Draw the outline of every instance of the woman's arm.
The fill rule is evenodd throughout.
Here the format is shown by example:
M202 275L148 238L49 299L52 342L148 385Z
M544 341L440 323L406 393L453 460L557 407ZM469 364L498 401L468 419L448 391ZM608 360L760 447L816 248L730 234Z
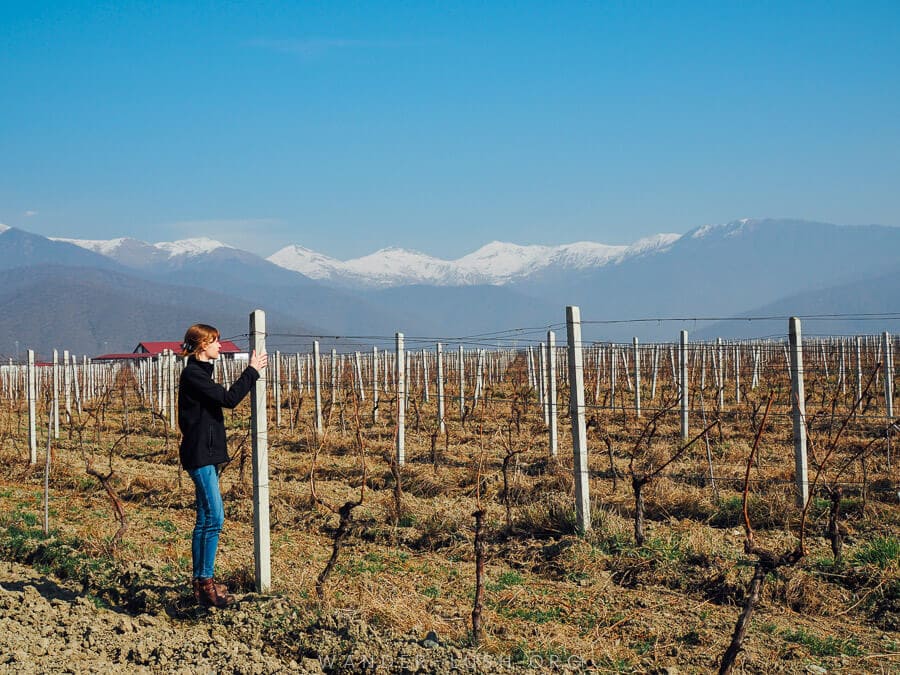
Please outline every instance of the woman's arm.
M183 383L188 385L202 397L225 408L235 408L249 392L252 386L260 376L259 371L252 367L247 367L228 390L210 378L198 368L186 368L183 374L184 379Z

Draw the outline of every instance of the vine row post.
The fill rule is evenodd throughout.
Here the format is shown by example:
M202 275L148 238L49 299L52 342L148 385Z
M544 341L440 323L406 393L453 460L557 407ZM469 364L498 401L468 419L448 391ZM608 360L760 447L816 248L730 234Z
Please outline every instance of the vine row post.
M441 343L436 343L437 392L438 420L439 431L441 434L445 433L445 411L443 371L443 348Z
M789 336L791 379L791 392L792 414L795 459L796 501L798 506L802 508L806 504L808 497L808 472L805 398L803 353L801 322L797 317L790 317L789 322Z
M269 498L267 409L266 394L266 368L260 372L260 378L254 383L251 399L251 415L254 541L255 581L258 593L268 593L271 587ZM265 342L266 328L264 311L257 309L250 314L250 349L260 354L265 353Z
M688 391L689 387L688 376L688 332L683 329L680 333L679 390L681 409L681 437L684 442L689 439L689 395Z
M552 330L547 332L547 407L549 451L551 457L556 458L558 454L558 426L557 403L556 360L556 347L555 334Z
M31 465L35 465L37 461L37 442L36 419L36 388L35 355L34 350L29 349L27 352L27 395L28 417L29 422L28 435L30 462Z
M397 408L396 462L400 466L405 465L405 424L406 402L406 382L404 346L404 334L398 331L395 335L396 361L395 365Z
M573 470L574 474L577 528L582 535L591 529L588 457L585 410L584 381L580 312L579 306L568 306L566 310L567 320L568 366L570 389L570 397L569 402L573 444Z
M313 370L315 410L314 424L316 436L320 436L323 434L322 411L321 382L321 364L320 345L318 340L313 342L313 356L314 366Z

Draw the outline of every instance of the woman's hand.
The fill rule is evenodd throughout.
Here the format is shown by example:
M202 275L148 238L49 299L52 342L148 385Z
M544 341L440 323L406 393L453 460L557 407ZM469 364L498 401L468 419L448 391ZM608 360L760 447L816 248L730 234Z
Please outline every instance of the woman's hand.
M249 363L250 367L253 367L256 371L260 373L266 368L268 361L268 356L265 352L258 356L254 349L250 355Z

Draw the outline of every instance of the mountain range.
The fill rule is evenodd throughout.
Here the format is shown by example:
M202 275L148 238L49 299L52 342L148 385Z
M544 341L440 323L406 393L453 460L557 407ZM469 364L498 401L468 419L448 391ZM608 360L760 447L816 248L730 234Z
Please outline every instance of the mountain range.
M0 225L0 356L14 356L15 342L46 355L52 347L87 354L129 351L141 340L179 340L186 327L197 320L218 325L224 335L246 343L247 315L256 306L267 310L268 349L308 350L314 335L343 350L391 346L394 331L406 332L410 345L457 338L470 344L523 344L540 341L550 325L564 341L565 305L581 305L585 340L674 340L681 328L697 339L785 334L787 321L764 322L747 320L758 316L894 314L900 289L900 228L874 225L847 226L788 219L742 219L719 225L700 226L683 235L661 234L624 245L581 242L556 246L525 246L494 241L457 260L446 260L404 249L387 248L358 259L341 261L294 244L265 258L207 238L154 243L125 238L107 240L53 239ZM894 319L843 316L815 321L816 333L896 330Z
M550 269L575 270L594 268L616 263L645 254L665 250L680 237L674 234L661 234L635 242L629 246L606 245L593 242L580 242L558 246L526 246L494 241L457 260L444 260L421 253L398 248L386 248L360 258L344 261L334 259L298 245L285 247L266 259L280 266L303 274L311 278L336 284L367 288L426 284L439 286L510 285L526 279L540 270Z

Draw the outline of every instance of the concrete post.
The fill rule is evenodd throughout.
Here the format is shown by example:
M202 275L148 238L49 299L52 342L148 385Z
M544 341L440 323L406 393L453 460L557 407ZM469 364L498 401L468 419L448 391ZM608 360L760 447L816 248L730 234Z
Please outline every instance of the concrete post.
M622 360L622 369L625 374L626 385L629 392L633 391L633 386L631 378L631 372L629 368L627 349L623 344L622 350L620 353Z
M422 352L423 386L423 401L427 404L429 401L429 379L428 358L428 354L424 348Z
M699 345L700 355L700 382L699 387L701 394L706 389L706 374L707 352L707 345L702 343Z
M805 397L802 334L800 320L792 316L789 321L789 337L791 364L791 391L792 413L795 461L796 500L798 506L802 508L808 499L808 482L807 439L805 419Z
M406 361L404 351L404 338L403 333L397 332L395 335L396 349L397 415L396 460L398 465L401 466L405 464L405 419L406 397L406 378L405 367Z
M71 424L71 397L72 375L69 351L65 349L63 353L64 375L63 379L64 383L64 393L66 420L66 424Z
M82 405L81 390L79 380L79 374L77 363L77 357L73 356L73 390L75 395L76 409L79 416L82 414Z
M635 410L637 417L641 417L641 383L639 342L637 337L633 337L633 351L634 373Z
M165 416L164 401L164 394L165 390L164 383L165 376L164 375L165 371L163 365L163 351L156 356L157 382L157 409L161 415Z
M438 418L439 430L441 434L445 433L445 408L444 389L443 366L443 357L442 344L438 342L436 346L437 360L436 368L437 370L436 378L437 376Z
M465 388L465 377L464 354L464 349L462 344L459 347L458 365L459 391L459 406L460 420L462 421L464 416L465 402L464 390Z
M263 369L258 380L254 384L251 396L251 422L253 477L253 504L255 579L257 591L261 593L268 593L271 586L269 499L268 453L266 383L267 369ZM250 315L250 349L260 355L266 352L265 338L266 334L265 313L261 310L254 310Z
M372 364L372 388L373 410L373 423L377 422L378 416L378 351L377 347L373 347Z
M546 427L549 423L546 402L546 395L545 352L544 343L539 343L539 357L538 361L539 371L538 401L541 408L544 424Z
M323 432L321 385L321 364L320 345L317 339L313 344L313 370L314 392L315 407L314 427L316 435L321 436Z
M355 372L357 383L357 387L359 394L359 399L364 402L365 396L362 372L361 355L359 351L355 351Z
M53 437L59 439L59 394L60 382L59 359L58 351L54 348L53 353L53 370L52 407Z
M30 463L32 465L36 464L37 460L36 406L36 386L35 355L33 350L29 349L27 352L27 399L29 426L28 436Z
M683 441L689 440L689 390L688 367L688 332L683 329L680 333L680 358L679 393L681 405L681 437Z
M611 346L610 355L610 407L615 409L616 405L617 375L617 350L615 346Z
M304 365L305 373L305 389L308 394L311 390L312 384L313 377L312 379L311 371L312 355L308 353L305 356L305 367Z
M724 350L722 338L717 338L717 348L718 356L716 373L717 377L718 395L718 401L719 411L724 410L725 369L724 354Z
M281 425L281 382L282 378L281 367L281 358L280 351L276 350L274 354L274 358L271 370L272 380L273 403L275 410L275 424L279 429Z
M860 400L862 397L862 338L858 336L856 338L856 385L857 395L855 399Z
M555 458L558 454L558 429L557 400L556 365L556 351L555 334L552 330L547 332L548 372L548 403L549 435L548 435L550 455ZM583 385L583 371L582 373L582 387Z
M331 353L330 368L331 396L330 400L333 407L338 397L338 370L337 353L335 348L332 348Z
M526 363L527 375L528 383L529 387L534 388L534 380L532 354L531 346L528 346L526 352Z
M583 534L591 529L589 477L587 440L586 430L583 361L580 318L580 309L576 306L568 306L566 310L567 317L568 365L570 388L570 414L573 443L573 465L577 530Z
M759 384L759 370L760 350L760 346L755 346L752 351L753 361L753 371L751 383L751 390L755 390L755 389Z
M892 340L889 332L885 331L882 336L883 338L882 348L883 358L885 406L887 421L890 423L893 419L893 375Z
M176 399L175 390L176 386L175 377L175 373L176 357L174 351L168 350L167 355L168 383L168 402L169 410L168 417L170 426L174 427L177 422L176 417Z
M484 350L477 350L477 356L475 380L475 385L473 397L473 411L477 408L478 402L482 394L483 380L484 354Z
M404 372L405 376L404 399L405 406L408 406L409 392L412 387L410 382L411 378L410 376L412 372L411 353L405 351L405 361Z

